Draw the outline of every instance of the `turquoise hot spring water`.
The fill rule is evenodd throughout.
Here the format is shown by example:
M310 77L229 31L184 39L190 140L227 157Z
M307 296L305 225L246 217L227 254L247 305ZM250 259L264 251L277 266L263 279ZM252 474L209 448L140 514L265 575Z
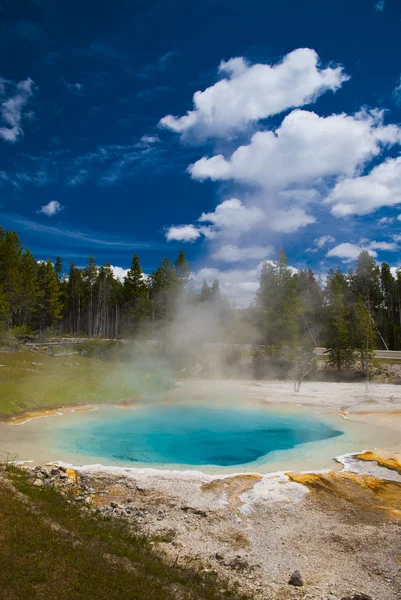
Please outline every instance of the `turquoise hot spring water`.
M121 463L134 465L173 465L230 467L252 463L274 452L293 449L300 445L340 436L343 432L320 419L309 414L283 412L262 407L235 407L185 404L167 405L151 404L124 410L108 408L89 413L80 421L72 423L57 422L52 443L62 453L104 459L109 463Z

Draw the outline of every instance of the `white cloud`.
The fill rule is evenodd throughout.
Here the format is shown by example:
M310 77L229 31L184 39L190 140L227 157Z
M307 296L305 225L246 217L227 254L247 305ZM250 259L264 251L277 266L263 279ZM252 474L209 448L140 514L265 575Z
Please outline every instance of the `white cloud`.
M286 210L274 210L269 216L267 223L268 228L274 231L284 233L294 233L299 229L316 222L316 218L313 215L307 214L303 208L295 207Z
M125 269L121 267L117 266L110 265L110 269L111 269L115 278L122 282L124 282L123 281L127 274L129 269Z
M314 240L314 242L318 249L322 248L326 245L335 242L335 238L333 236L329 235L324 235Z
M337 257L343 259L343 262L350 262L356 259L362 251L367 250L373 257L377 257L377 252L374 250L368 247L361 246L357 244L347 243L342 243L329 250L326 255L328 257Z
M389 251L396 251L398 248L397 243L393 242L388 242L372 241L366 244L366 240L361 240L358 244L348 243L342 243L329 250L326 255L328 257L337 257L343 259L344 263L350 262L356 259L362 251L367 251L372 256L376 258L377 254L376 250Z
M267 246L265 247L261 246L239 247L231 244L227 244L220 247L212 253L211 257L213 260L231 263L232 262L245 262L251 260L258 260L265 259L272 255L273 251L273 246Z
M375 250L391 251L395 251L399 249L397 243L393 242L386 242L382 241L382 242L373 241L369 243L369 248Z
M222 154L209 158L203 157L188 168L194 179L233 180L243 183L256 184L268 189L284 189L291 186L300 186L318 182L325 178L339 176L353 176L359 167L380 153L382 146L401 142L401 130L395 125L383 126L382 121L383 114L379 111L361 112L353 116L342 114L321 117L312 112L301 110L293 110L282 122L276 131L262 131L254 134L249 145L240 147L226 160Z
M341 217L349 215L364 215L373 212L381 207L388 206L393 206L401 203L401 157L389 159L375 167L368 175L354 178L347 178L339 182L328 196L327 201L332 205L331 211L334 216Z
M1 108L1 117L7 126L0 126L0 138L11 143L15 142L23 135L22 122L25 118L29 117L32 113L26 113L24 110L29 100L33 93L34 82L28 78L17 83L1 79L0 84L0 93L2 97ZM8 97L5 97L7 93L8 91Z
M233 198L224 201L216 207L215 211L208 213L203 213L198 220L200 222L209 222L220 228L235 228L236 231L247 231L265 219L264 213L258 208L253 206L247 207L238 198Z
M313 102L327 90L335 91L349 78L340 66L334 66L321 69L318 54L312 49L300 48L284 56L279 64L250 64L241 56L220 63L219 72L223 77L217 83L203 91L197 91L193 97L194 108L182 117L166 116L160 121L161 125L185 136L189 134L199 139L205 139L211 137L226 137L236 132L245 130L249 124L272 115L280 113L292 107L301 106Z
M375 10L379 12L381 12L384 10L386 2L386 0L378 0L375 4Z
M160 138L157 136L153 136L145 135L141 137L141 141L148 144L151 144L160 142Z
M40 210L36 211L39 213L43 213L49 217L51 217L59 213L64 208L58 201L52 200L47 204L42 206Z
M377 221L379 225L390 224L394 222L394 218L392 217L383 217L379 219Z
M192 224L187 225L173 226L169 227L166 233L166 237L167 241L179 241L192 242L201 236L201 232Z

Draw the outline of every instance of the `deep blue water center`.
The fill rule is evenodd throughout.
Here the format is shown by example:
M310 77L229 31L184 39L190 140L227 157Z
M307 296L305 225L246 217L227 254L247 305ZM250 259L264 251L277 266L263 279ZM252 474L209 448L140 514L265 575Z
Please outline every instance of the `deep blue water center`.
M57 428L58 446L68 451L118 462L164 464L231 466L250 463L275 451L290 449L300 444L331 438L343 433L308 415L288 414L265 408L234 408L186 405L152 405L131 410L103 410L91 413L91 417L74 426Z

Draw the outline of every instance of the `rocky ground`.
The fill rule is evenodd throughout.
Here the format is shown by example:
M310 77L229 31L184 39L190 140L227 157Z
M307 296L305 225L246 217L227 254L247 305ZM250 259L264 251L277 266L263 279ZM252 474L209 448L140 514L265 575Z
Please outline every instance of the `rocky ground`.
M164 472L163 477L155 471L103 468L99 470L89 467L77 470L58 465L28 468L33 485L39 487L56 486L67 501L82 505L81 512L123 519L127 526L135 522L152 538L152 543L177 562L191 558L202 563L206 571L213 570L235 581L240 590L250 593L258 600L343 600L397 600L401 597L401 468L399 457L366 455L363 461L356 456L348 463L353 471L358 464L360 474L344 471L340 473L306 474L235 475L222 478L194 472Z

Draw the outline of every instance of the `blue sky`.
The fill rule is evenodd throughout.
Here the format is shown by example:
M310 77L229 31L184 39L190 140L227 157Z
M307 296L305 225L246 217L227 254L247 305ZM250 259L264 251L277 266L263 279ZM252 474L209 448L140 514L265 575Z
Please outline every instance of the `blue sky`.
M279 246L284 248L293 267L311 266L318 274L340 264L347 270L361 248L394 267L400 265L401 185L401 6L399 0L293 0L205 1L199 4L178 1L115 2L25 0L2 3L0 29L0 225L14 229L39 259L60 257L81 266L92 253L99 264L109 261L121 273L129 266L133 253L138 251L144 271L149 274L166 254L173 260L182 247L193 265L195 281L218 277L226 294L238 304L246 304L255 292L261 261L273 258Z

